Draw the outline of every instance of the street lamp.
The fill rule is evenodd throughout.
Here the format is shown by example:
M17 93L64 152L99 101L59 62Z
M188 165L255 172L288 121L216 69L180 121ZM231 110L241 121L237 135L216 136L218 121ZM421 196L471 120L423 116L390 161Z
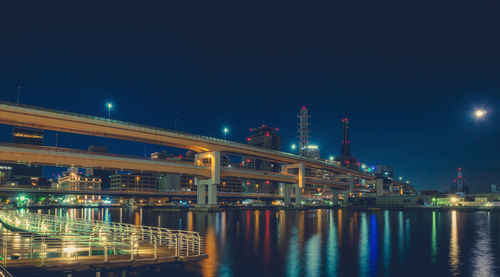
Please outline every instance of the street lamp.
M227 139L228 131L229 133L229 128L228 127L224 127L223 130L224 135L224 139Z
M291 144L291 146L292 154L294 152L297 146L295 145L297 144Z
M110 119L110 112L113 107L113 104L111 102L107 102L106 105L106 106L108 110L108 119Z
M332 162L334 161L334 156L330 155L332 156L329 156L329 161Z

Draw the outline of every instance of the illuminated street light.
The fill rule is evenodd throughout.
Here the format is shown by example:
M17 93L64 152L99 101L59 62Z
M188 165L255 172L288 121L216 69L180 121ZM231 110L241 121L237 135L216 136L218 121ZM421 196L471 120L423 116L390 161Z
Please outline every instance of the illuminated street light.
M296 148L297 147L296 144L291 144L291 149L293 153Z
M329 156L329 159L331 162L334 161L334 156Z
M403 181L403 177L399 177L400 182L402 179Z
M224 138L227 139L227 136L229 132L229 128L227 127L225 127L223 128Z
M111 102L107 102L106 105L106 106L108 110L108 119L110 119L110 112L113 107L113 104Z
M474 113L474 116L478 119L483 118L487 113L487 111L483 109L476 109Z

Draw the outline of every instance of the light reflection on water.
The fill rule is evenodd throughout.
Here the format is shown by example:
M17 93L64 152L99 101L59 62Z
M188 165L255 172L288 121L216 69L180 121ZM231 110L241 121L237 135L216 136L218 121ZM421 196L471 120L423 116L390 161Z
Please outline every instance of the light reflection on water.
M390 222L389 211L384 211L384 229L383 250L383 260L384 274L385 276L389 276L390 270L391 248L391 239Z
M338 257L339 259L337 236L337 230L333 214L335 212L331 211L327 214L329 214L329 220L328 237L326 253L325 254L327 258L326 267L326 274L333 277L338 275Z
M472 263L473 267L473 276L494 276L494 264L493 255L491 247L490 224L490 212L484 212L482 213L478 213L476 223L476 242L473 251Z
M453 276L458 276L460 273L458 269L459 269L459 248L458 241L457 220L457 212L452 210L451 217L452 215L451 226L450 247L449 258L450 270Z
M360 229L359 246L359 276L367 276L368 272L369 247L368 234L368 228L366 220L366 214L364 211L361 215L361 225Z
M91 209L56 209L42 212L65 216L140 224L198 231L205 237L205 251L210 257L198 263L187 265L179 275L224 276L403 276L499 276L498 230L500 225L500 213L477 212L473 213L425 211L395 211L381 210L369 211L331 210L281 211L243 211L211 213L197 212L164 212L145 209L95 208ZM21 247L25 241L14 241Z
M432 213L432 224L431 243L431 258L433 265L436 261L437 250L437 246L436 221L436 213L434 210Z

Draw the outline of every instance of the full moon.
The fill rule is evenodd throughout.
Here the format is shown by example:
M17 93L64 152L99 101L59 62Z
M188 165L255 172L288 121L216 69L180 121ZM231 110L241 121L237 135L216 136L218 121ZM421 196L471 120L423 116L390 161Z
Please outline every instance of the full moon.
M488 111L486 111L482 109L477 109L479 110L475 110L474 115L477 118L481 118L485 116L487 112Z

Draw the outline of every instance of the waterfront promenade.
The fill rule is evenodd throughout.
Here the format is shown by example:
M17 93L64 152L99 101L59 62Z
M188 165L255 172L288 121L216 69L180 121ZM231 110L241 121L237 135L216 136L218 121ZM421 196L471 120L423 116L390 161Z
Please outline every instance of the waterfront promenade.
M47 271L62 271L67 272L76 271L101 270L128 267L137 267L189 262L205 258L203 238L198 233L194 232L154 227L76 218L33 213L25 211L0 210L0 219L2 226L0 237L2 248L2 265L8 269L21 269L26 270L40 268Z

